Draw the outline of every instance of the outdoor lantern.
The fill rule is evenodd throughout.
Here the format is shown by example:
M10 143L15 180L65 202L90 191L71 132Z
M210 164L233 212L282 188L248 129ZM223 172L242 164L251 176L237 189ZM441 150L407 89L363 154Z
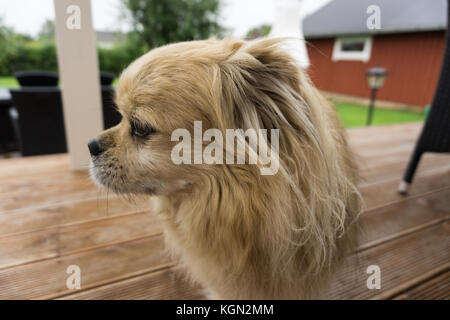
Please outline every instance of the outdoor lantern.
M371 93L369 111L367 121L367 125L370 125L372 121L373 112L376 95L377 90L383 86L385 78L388 74L387 70L377 65L377 66L370 69L366 71L366 75L368 83L369 88L371 89Z
M385 78L387 74L387 70L378 66L367 70L366 75L368 83L369 88L373 90L374 89L379 89L383 85Z

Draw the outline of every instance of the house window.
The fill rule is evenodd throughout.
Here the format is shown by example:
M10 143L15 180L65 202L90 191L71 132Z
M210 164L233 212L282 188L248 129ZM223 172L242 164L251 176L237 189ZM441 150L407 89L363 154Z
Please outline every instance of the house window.
M371 53L372 41L372 37L351 37L347 38L336 38L334 45L332 59L333 61L346 60L361 61L365 62L369 61Z

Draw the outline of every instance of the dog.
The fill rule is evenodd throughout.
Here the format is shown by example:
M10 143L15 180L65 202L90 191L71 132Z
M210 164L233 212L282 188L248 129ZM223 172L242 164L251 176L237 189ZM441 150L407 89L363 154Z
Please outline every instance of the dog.
M175 43L152 50L131 63L120 76L115 101L123 118L117 126L105 131L89 142L91 157L91 176L99 184L119 194L154 196L153 207L162 221L166 243L192 278L206 289L210 297L216 299L302 299L314 297L322 291L345 255L353 250L357 244L358 218L362 206L361 197L356 187L358 177L357 168L334 108L312 84L306 73L298 68L293 58L281 48L282 39L262 39L249 42L227 38ZM182 127L192 134L195 121L201 121L204 129L215 128L224 133L228 129L279 129L278 170L274 175L261 175L261 162L251 164L175 164L170 157L177 142L172 139L173 131ZM269 138L258 141L259 146L273 151L273 141ZM244 138L245 154L250 157L254 147Z

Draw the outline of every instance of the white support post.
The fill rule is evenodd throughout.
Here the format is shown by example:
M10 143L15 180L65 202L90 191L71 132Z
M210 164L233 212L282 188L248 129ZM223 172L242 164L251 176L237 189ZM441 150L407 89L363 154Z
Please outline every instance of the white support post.
M54 0L58 63L62 89L62 98L66 135L72 170L84 170L88 168L90 158L87 146L89 139L95 137L103 130L103 126L100 89L100 81L96 46L95 35L92 24L91 5L90 0Z
M276 38L284 38L283 48L295 59L299 67L306 69L308 68L310 64L302 28L302 20L303 16L301 13L302 8L301 5L303 0L273 0L275 7L275 17L269 37Z

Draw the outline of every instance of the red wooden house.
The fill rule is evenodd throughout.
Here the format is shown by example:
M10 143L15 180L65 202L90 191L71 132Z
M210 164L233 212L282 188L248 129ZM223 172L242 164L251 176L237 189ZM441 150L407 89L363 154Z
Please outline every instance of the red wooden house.
M310 76L317 87L324 91L360 97L368 97L369 91L364 71L378 64L387 69L389 73L384 85L379 91L378 98L382 100L417 106L424 106L431 103L438 79L445 45L445 31L447 23L446 0L334 0L304 20L303 26L305 37L308 42L308 52L311 63L309 70ZM367 21L371 16L369 6L377 5L379 9L379 29L369 29Z

